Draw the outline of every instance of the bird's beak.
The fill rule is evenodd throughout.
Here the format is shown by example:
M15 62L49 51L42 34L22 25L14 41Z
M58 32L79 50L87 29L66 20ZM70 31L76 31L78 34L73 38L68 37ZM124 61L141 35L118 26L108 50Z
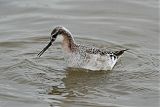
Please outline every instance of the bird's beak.
M51 39L47 46L37 55L39 57L50 47L55 40L58 34L58 31L56 31L52 36L51 34Z
M36 56L40 57L51 45L52 45L53 41L50 41L48 45Z
M50 42L48 44L37 56L40 57L52 44L55 40L57 38L51 38Z

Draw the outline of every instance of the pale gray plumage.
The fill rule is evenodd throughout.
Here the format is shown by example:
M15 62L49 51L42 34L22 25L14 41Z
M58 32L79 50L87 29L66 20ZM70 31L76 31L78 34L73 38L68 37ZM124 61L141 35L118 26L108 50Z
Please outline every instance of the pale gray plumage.
M51 35L51 39L49 43L38 55L39 56L41 56L52 44L56 39L58 35L62 35L63 37L62 46L64 51L65 59L67 63L68 67L81 68L83 68L93 70L112 70L112 69L116 63L119 58L127 49L122 50L118 51L113 51L113 52L105 50L104 50L97 48L88 47L78 44L76 44L73 38L71 33L65 27L59 26L52 31Z

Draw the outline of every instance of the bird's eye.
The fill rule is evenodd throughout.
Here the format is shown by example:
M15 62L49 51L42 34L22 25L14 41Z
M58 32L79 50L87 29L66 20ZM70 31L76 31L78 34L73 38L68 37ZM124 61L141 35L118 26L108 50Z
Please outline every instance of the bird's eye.
M52 37L50 37L51 42L52 41L55 41L56 38Z

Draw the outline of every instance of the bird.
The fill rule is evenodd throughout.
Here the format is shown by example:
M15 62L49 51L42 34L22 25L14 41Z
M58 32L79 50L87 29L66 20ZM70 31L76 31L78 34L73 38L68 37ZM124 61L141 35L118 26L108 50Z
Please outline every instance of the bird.
M67 66L67 67L72 68L79 68L91 70L95 71L100 70L112 70L115 65L120 57L123 55L124 51L126 51L129 49L123 49L115 51L109 51L106 49L101 49L99 48L86 46L81 44L77 44L74 39L71 32L66 28L62 26L56 26L51 33L50 41L46 47L41 51L40 52L37 56L39 57L53 44L57 37L57 36L61 35L63 37L62 44L63 51L65 59Z

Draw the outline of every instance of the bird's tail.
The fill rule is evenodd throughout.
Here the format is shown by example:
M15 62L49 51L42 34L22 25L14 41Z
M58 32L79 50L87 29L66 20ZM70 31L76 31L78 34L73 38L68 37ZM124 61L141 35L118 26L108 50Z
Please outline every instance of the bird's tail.
M114 53L115 55L119 57L119 56L123 54L124 52L125 51L130 50L128 49L123 49L125 50L116 51Z

